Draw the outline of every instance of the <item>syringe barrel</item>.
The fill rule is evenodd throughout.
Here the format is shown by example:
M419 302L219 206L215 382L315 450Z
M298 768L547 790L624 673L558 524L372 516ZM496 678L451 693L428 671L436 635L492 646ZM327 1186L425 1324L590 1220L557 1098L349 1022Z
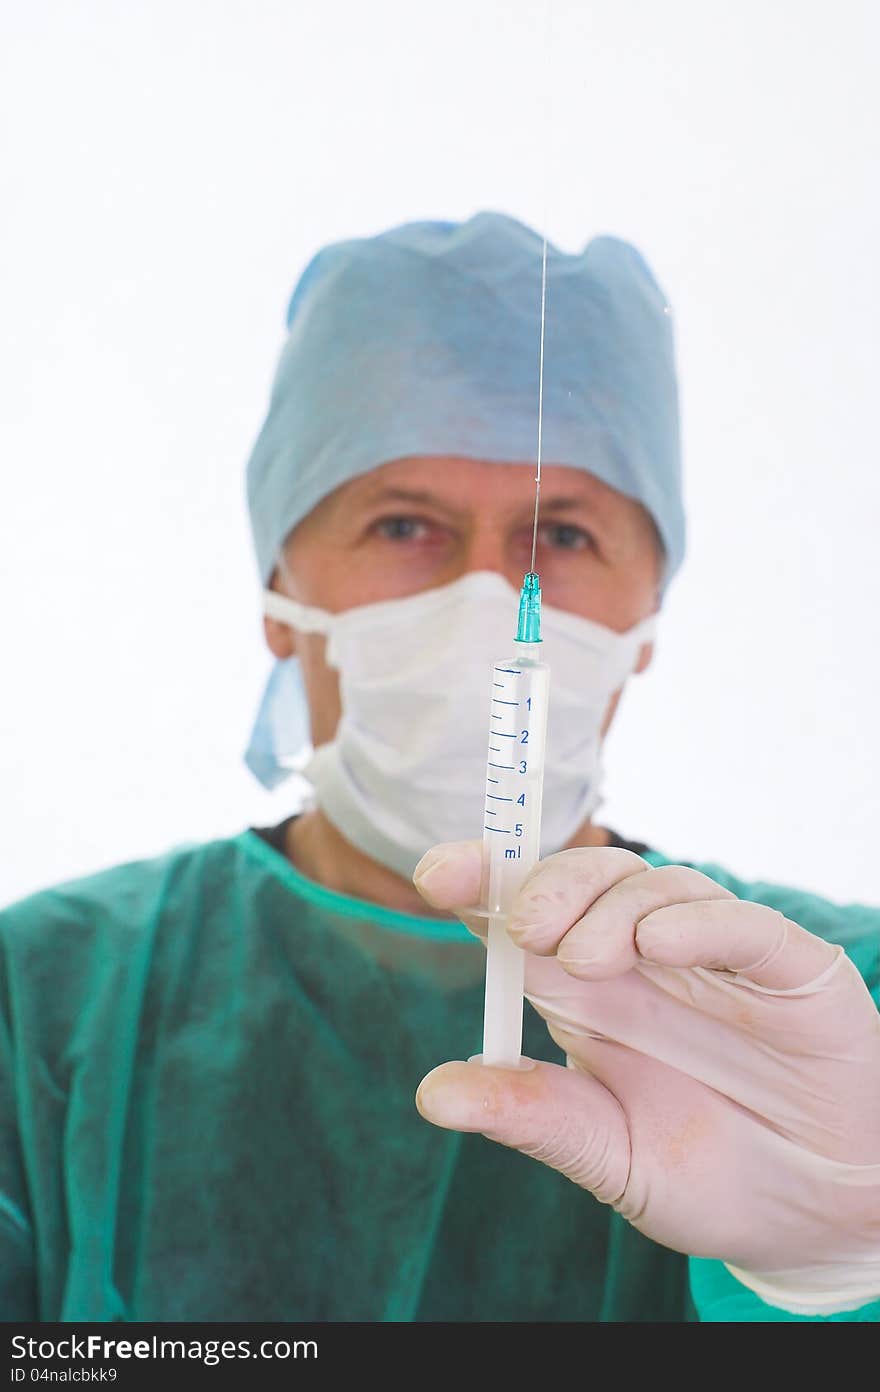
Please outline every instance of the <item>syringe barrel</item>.
M524 953L510 941L507 931L508 912L522 883L539 859L544 762L549 694L549 667L540 659L538 643L516 643L513 657L496 663L493 670L484 826L485 890L488 919L488 943L483 1062L515 1065L521 1054Z

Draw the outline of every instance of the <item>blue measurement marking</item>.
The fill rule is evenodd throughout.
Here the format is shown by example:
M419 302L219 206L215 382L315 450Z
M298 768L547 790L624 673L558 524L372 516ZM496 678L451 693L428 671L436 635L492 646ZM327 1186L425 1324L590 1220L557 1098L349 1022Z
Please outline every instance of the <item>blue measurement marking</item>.
M503 720L503 716L493 713L492 713L490 717L492 719Z
M506 684L494 682L493 686L500 689L505 689Z
M516 739L516 734L508 734L504 732L492 732L496 736L494 737L512 738Z
M501 748L500 747L490 746L489 748L491 752L501 752Z
M492 778L487 778L487 782L494 784L499 784L501 780L490 779Z
M517 701L510 701L502 700L499 698L493 698L493 703L504 704L504 705L516 707L520 703Z
M498 765L489 761L488 767L493 767L499 769L508 770L512 771L515 766L502 765Z
M509 830L487 826L484 826L484 830L497 832L500 834L511 834Z
M514 675L522 675L521 671L517 669L496 669L497 671L502 672L508 673Z
M514 799L507 797L503 797L496 795L487 795L488 798L492 800L496 800L508 802L512 802Z
M494 811L486 808L485 813L487 815L496 815L498 814Z

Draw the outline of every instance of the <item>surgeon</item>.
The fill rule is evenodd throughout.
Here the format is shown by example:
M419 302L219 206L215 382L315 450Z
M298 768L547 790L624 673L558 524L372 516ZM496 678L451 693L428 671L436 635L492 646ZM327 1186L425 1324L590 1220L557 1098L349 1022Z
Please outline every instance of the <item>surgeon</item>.
M274 667L246 758L269 787L301 769L313 795L285 822L121 867L35 895L0 914L0 1313L5 1320L420 1321L877 1321L880 1310L880 913L682 861L622 836L599 820L602 743L627 680L649 664L663 599L684 552L672 325L663 294L635 249L607 236L572 255L548 248L543 490L537 557L545 595L544 639L554 680L546 775L543 858L516 901L509 932L527 952L524 1058L516 1070L479 1063L485 954L479 938L480 848L488 669L511 631L531 543L542 244L530 228L488 212L461 223L419 223L325 248L296 287L268 415L250 458L247 493Z

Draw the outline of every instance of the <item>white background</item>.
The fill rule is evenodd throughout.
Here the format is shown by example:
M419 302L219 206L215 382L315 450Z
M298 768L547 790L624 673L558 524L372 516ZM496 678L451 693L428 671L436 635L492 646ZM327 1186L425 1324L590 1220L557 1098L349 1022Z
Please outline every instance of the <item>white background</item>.
M243 496L243 467L265 406L289 292L305 261L322 243L421 217L462 218L489 206L541 225L547 184L549 236L570 251L601 231L632 239L650 260L675 309L682 383L691 553L667 606L656 665L627 695L609 751L607 823L680 857L714 859L742 873L795 883L841 898L878 902L876 534L880 500L877 436L880 206L878 192L880 6L872 1L554 0L548 85L544 83L544 0L446 0L439 4L174 0L10 1L0 37L3 147L0 265L0 572L0 901L113 862L281 818L291 794L264 795L239 762L267 669Z

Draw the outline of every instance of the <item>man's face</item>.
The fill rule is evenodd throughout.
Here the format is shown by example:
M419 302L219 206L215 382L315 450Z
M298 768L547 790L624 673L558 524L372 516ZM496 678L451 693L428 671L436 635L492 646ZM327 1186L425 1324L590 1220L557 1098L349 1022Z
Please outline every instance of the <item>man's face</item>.
M387 463L333 491L295 529L284 548L285 565L273 578L273 587L305 604L336 612L449 584L471 571L498 571L518 591L530 565L535 491L535 467L450 457L411 457ZM535 568L541 577L544 602L623 632L656 609L662 561L654 524L641 505L580 470L548 464L542 468L541 499ZM267 641L276 657L299 656L310 707L314 745L332 740L341 711L337 673L326 665L324 636L299 634L270 619L265 620ZM652 652L646 644L637 670L646 667ZM616 697L608 711L606 729L616 704Z

